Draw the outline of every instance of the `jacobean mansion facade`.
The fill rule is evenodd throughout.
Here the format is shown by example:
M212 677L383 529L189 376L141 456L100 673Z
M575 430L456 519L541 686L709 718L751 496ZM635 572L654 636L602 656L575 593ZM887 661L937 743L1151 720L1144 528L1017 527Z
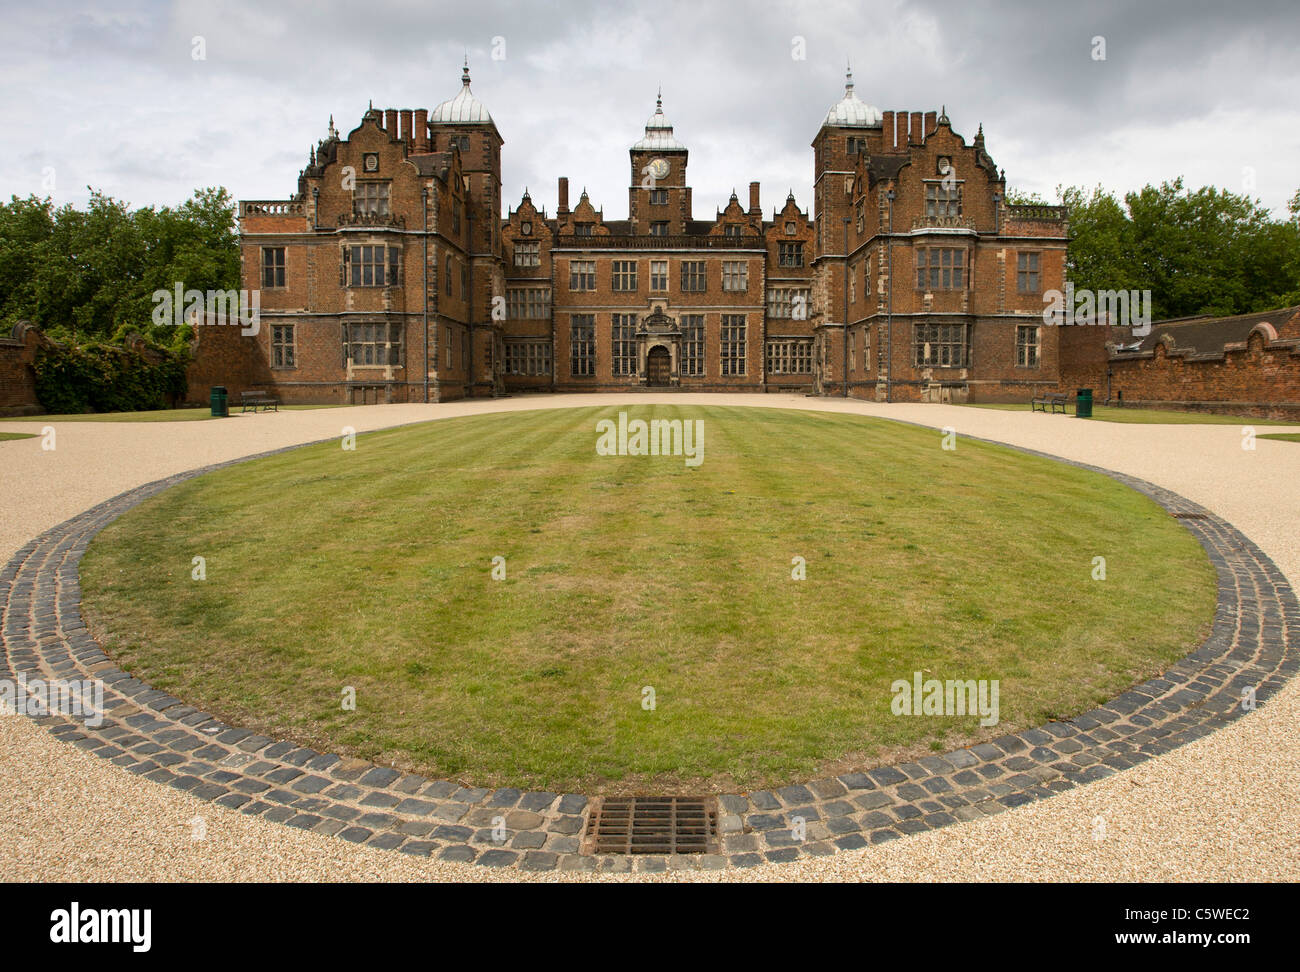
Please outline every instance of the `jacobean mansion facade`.
M1059 383L1059 327L1043 327L1044 290L1064 288L1067 224L1062 207L1007 205L1005 179L985 148L982 127L969 145L942 112L880 111L856 97L851 76L814 137L813 217L789 194L765 216L757 182L708 220L694 217L687 153L659 103L630 154L627 219L608 219L583 191L573 202L567 178L559 178L555 215L539 210L526 192L502 219L501 135L490 113L471 91L466 67L460 92L431 111L370 109L344 138L333 128L312 152L291 199L239 203L244 289L261 291L261 319L248 386L272 391L285 401L354 403L432 401L523 392L612 391L645 387L705 391L791 391L898 401L1022 400Z

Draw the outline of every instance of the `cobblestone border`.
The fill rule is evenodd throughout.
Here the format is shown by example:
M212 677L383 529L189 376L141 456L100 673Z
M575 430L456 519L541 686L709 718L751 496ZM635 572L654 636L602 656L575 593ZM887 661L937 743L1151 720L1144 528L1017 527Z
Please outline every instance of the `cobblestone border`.
M1251 541L1224 520L1179 495L1133 477L1002 443L990 443L1106 475L1154 499L1197 537L1217 571L1218 597L1212 632L1205 644L1160 675L1079 716L942 755L767 791L718 797L723 854L679 856L588 856L579 852L589 801L586 795L468 787L311 750L229 725L119 670L87 631L80 615L79 562L93 536L122 513L166 488L207 472L287 451L281 449L185 472L127 491L43 533L19 550L0 574L0 678L103 679L106 718L98 728L58 715L32 716L54 735L147 779L245 813L370 846L486 866L545 871L654 871L740 867L826 855L996 813L1068 790L1181 746L1243 715L1242 689L1254 688L1257 702L1268 700L1300 667L1300 655L1289 645L1300 627L1300 604L1280 571ZM792 832L795 816L805 821L806 838L798 842Z

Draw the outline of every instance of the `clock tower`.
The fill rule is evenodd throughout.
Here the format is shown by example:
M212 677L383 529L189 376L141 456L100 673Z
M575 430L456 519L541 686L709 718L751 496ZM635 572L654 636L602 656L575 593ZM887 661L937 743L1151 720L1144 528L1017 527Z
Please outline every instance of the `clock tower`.
M687 221L691 220L691 189L686 185L687 148L675 139L672 126L663 114L661 92L656 103L656 110L646 124L644 137L630 148L631 176L629 191L629 217L632 233L636 235L685 235Z

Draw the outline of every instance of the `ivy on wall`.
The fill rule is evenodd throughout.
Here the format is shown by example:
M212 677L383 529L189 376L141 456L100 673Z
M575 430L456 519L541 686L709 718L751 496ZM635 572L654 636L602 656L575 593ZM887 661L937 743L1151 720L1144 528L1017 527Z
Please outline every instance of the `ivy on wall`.
M104 344L91 344L79 346L51 346L38 349L35 360L36 392L42 406L49 414L78 414L90 411L108 412L156 410L172 406L183 400L186 390L187 353L154 347L123 347Z

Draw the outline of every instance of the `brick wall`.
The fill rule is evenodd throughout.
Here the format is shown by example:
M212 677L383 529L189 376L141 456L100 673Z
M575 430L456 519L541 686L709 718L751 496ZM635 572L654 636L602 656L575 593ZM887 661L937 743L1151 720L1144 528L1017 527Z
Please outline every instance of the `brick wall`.
M0 335L0 415L14 415L37 414L41 409L36 393L34 364L36 349L51 342L37 328L25 322L18 322L8 335Z
M241 392L255 388L271 388L271 377L255 337L242 335L240 326L231 324L195 326L195 337L191 344L192 359L187 369L187 403L208 404L211 386L224 384L232 401L237 401Z
M1112 395L1122 392L1125 406L1162 407L1267 418L1300 420L1300 344L1278 346L1267 343L1261 334L1251 335L1246 348L1226 350L1221 360L1187 360L1184 356L1170 355L1162 345L1157 346L1151 357L1110 361Z

